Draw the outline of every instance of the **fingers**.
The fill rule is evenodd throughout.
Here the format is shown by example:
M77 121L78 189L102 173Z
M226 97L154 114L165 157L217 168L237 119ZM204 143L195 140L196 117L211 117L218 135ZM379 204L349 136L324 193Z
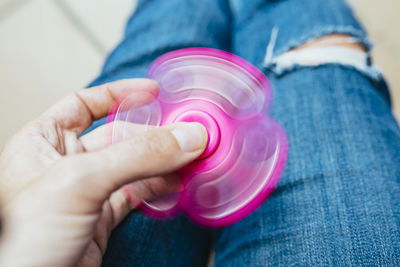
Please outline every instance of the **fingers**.
M142 200L150 200L157 196L177 192L179 188L179 176L171 175L167 177L156 177L138 181L125 186L120 190L118 190L111 195L108 201L105 202L102 209L101 217L96 227L96 230L93 238L96 242L91 242L78 266L100 266L102 257L106 251L107 243L113 229L122 222L132 209L137 207Z
M70 130L74 132L78 135L84 132L91 124L95 120L105 117L113 106L122 98L133 93L136 94L134 98L138 105L143 105L152 102L157 96L159 88L156 82L148 79L128 79L109 83L91 88L78 91L66 97L59 102L42 115L41 119L45 120L50 118L54 120L64 129Z
M180 177L174 174L163 177L154 177L137 181L124 186L119 190L113 192L109 199L108 203L110 207L109 209L111 214L112 220L110 221L108 226L109 232L121 222L131 210L135 208L144 200L150 201L158 197L174 193L181 191L180 184Z
M162 176L174 172L197 158L204 150L207 143L207 134L205 128L201 125L197 123L180 123L150 130L134 136L130 139L123 142L118 143L96 152L76 155L67 159L65 166L60 166L56 171L59 173L70 173L71 168L78 171L78 182L80 187L88 188L87 194L101 202L108 198L111 193L124 185L144 178Z

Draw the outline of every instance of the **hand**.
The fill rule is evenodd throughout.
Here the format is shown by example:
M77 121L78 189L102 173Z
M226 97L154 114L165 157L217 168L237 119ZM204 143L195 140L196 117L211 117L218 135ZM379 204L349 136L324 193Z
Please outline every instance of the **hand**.
M204 150L207 140L206 131L201 125L194 123L182 123L154 129L138 134L127 140L108 146L110 124L104 125L84 136L79 137L91 124L93 120L106 116L115 100L126 94L135 94L139 106L153 101L158 92L158 86L155 82L145 79L131 79L116 82L75 92L58 103L37 119L30 123L7 144L0 158L0 194L2 206L3 233L0 245L0 266L99 266L111 231L141 200L152 198L157 195L178 190L178 178L169 174L187 164L199 156Z

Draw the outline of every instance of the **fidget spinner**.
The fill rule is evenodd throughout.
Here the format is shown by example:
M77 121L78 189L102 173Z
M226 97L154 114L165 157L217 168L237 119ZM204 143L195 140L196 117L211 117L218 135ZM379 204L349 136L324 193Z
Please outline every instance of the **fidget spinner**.
M198 122L205 126L208 133L208 141L206 149L198 159L178 171L181 181L183 190L151 201L143 201L139 207L143 213L154 218L168 218L182 212L194 221L204 226L215 227L227 226L241 220L261 205L274 190L284 169L288 152L287 140L283 129L276 121L266 115L272 98L270 85L263 73L242 58L223 51L206 48L189 48L169 52L156 59L149 69L147 77L160 83L160 91L156 101L138 107L135 94L129 95L117 103L108 116L108 122L117 121L112 128L111 142L115 143L125 139L130 135L128 124L140 124L144 130L177 122Z

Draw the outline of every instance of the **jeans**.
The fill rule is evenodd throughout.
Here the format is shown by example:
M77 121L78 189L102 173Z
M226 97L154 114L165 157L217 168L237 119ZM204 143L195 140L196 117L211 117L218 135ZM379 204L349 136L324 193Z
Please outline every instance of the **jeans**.
M261 69L272 82L275 101L270 112L286 129L290 145L288 162L279 185L270 198L255 212L240 222L222 229L208 229L197 226L182 216L166 221L158 221L147 218L136 212L128 216L119 227L114 230L104 257L103 266L207 266L211 250L215 251L214 266L400 266L400 130L391 112L388 89L381 75L371 67L362 69L342 64L321 64L317 66L294 65L290 68L280 69L265 60L267 46L274 57L315 38L334 33L342 33L351 36L369 51L371 47L366 33L354 17L344 0L148 0L139 2L136 12L128 21L124 39L108 58L101 74L91 85L95 85L124 78L143 77L150 63L161 54L176 49L195 46L210 47L229 51L246 59ZM274 34L274 46L269 45Z

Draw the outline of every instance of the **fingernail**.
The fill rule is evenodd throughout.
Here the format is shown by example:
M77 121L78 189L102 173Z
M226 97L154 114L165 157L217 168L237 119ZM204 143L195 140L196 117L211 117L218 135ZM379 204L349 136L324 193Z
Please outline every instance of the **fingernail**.
M184 152L194 152L198 150L203 149L206 143L206 132L204 128L201 124L195 123L186 123L181 125L180 125L171 131L171 132L176 139L179 145Z

